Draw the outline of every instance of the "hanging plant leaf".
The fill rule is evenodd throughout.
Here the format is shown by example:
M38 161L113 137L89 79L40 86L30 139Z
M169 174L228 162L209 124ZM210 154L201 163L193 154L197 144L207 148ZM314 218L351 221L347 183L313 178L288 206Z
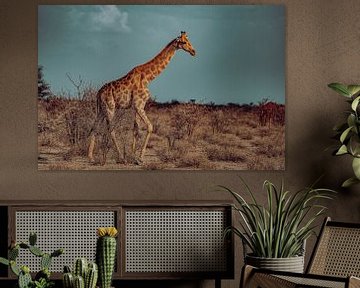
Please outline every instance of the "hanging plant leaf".
M350 98L351 96L346 85L339 83L332 83L327 86L343 96Z
M353 111L357 111L356 110L359 104L360 98L360 96L356 97L352 102L351 107Z
M335 155L340 156L338 155L343 155L349 153L347 148L346 145L342 145L338 150Z
M344 187L348 187L352 185L360 182L360 113L360 85L356 84L350 85L346 85L339 83L332 83L327 86L332 89L341 95L347 97L346 101L351 105L351 110L345 112L348 114L346 123L341 125L337 125L333 130L337 132L335 136L339 138L337 138L341 143L341 147L332 155L342 155L349 154L354 157L352 164L353 172L356 177L349 178L341 185Z
M354 157L352 164L352 166L354 173L356 177L356 178L360 180L360 158Z
M351 177L353 178L350 178L343 182L342 186L343 188L347 188L353 185L358 184L360 183L360 180L355 177Z
M349 127L341 134L340 139L341 143L345 143L344 142L346 139L349 133L352 129L354 127L350 126L352 127Z
M355 126L356 120L356 116L352 113L350 114L349 115L347 119L347 124L350 128L350 126Z
M360 157L360 139L358 135L354 135L350 137L349 145L351 148L351 154L355 157Z
M348 93L349 91L350 96L354 96L358 94L360 91L360 85L348 85L347 87Z

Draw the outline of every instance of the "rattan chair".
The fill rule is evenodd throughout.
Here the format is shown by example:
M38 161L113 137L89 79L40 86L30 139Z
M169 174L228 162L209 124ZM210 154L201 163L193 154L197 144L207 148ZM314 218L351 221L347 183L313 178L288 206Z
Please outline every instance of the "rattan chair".
M331 221L331 218L326 218L323 225L305 274L273 271L255 268L248 265L244 266L241 279L240 287L245 288L255 288L298 287L314 287L351 288L360 287L360 248L360 224L344 223Z

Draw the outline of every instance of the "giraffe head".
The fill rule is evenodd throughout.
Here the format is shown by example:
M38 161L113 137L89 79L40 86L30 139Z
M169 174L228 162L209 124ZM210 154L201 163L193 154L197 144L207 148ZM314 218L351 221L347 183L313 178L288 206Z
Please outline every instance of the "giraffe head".
M175 39L175 45L176 49L181 49L187 52L193 56L195 56L196 52L189 40L186 32L182 31L180 36Z

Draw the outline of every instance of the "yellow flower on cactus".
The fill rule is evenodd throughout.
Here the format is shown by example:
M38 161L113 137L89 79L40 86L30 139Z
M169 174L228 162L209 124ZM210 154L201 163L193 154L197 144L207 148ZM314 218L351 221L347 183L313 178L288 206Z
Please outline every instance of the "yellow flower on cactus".
M97 236L100 237L108 236L112 237L116 237L118 233L117 229L114 227L99 227L97 230Z

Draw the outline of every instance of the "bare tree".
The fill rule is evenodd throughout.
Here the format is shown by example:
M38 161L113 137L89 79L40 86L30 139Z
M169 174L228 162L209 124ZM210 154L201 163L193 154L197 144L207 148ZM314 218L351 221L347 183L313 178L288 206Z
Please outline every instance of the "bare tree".
M66 75L70 82L73 84L77 91L77 97L79 101L81 98L81 93L82 87L84 83L84 81L81 76L82 75L78 75L78 79L76 80L73 79L69 73L66 73Z

